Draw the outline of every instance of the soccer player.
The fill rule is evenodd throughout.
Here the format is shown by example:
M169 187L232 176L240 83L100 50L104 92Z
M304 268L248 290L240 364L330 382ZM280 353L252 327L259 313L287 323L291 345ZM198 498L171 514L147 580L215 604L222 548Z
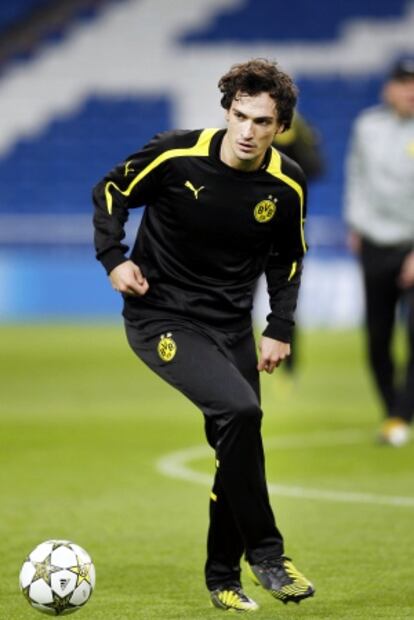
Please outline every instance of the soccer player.
M369 364L384 408L385 418L379 433L379 441L394 446L401 446L407 442L414 413L414 55L398 60L383 86L383 104L363 111L355 122L347 163L347 191L345 216L350 228L349 241L351 249L358 255L363 273L366 304L366 323ZM396 321L396 308L401 301L405 305L404 316L407 329L408 359L402 374L403 380L398 382L395 370L396 363L392 348L392 338Z
M253 611L259 606L242 590L240 562L244 553L252 578L282 602L299 601L314 594L314 588L285 555L283 539L274 518L267 491L261 430L259 371L272 372L289 354L289 343L300 280L302 259L306 249L303 229L306 209L306 188L302 169L271 146L275 135L289 128L298 94L291 78L270 61L258 59L233 66L219 81L227 128L175 131L158 135L145 147L114 168L94 189L96 255L107 271L113 288L123 294L127 338L135 354L163 379L186 395L204 413L206 436L216 455L216 472L211 497L205 578L213 605L224 610ZM266 328L260 341L258 360L252 331L251 314L254 285L264 271L267 277L271 308ZM122 239L129 208L147 205L130 258Z

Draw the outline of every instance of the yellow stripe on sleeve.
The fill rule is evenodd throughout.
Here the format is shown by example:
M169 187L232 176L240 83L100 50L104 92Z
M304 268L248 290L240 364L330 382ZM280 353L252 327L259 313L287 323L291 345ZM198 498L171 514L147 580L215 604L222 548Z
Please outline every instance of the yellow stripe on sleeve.
M124 196L128 197L136 185L152 171L165 161L172 158L187 156L207 156L209 153L209 148L212 137L219 130L215 128L210 128L202 131L196 144L192 147L177 149L171 149L164 152L157 157L141 171L131 182L125 190L121 190L115 182L109 181L105 186L105 195L108 213L112 215L113 199L110 189L114 189Z
M290 177L282 172L281 167L281 157L276 149L272 148L272 154L267 170L271 174L284 182L295 190L299 197L300 213L300 227L301 243L305 254L307 250L304 234L304 225L305 219L303 214L304 208L304 195L303 190L300 184ZM290 277L294 277L292 273Z

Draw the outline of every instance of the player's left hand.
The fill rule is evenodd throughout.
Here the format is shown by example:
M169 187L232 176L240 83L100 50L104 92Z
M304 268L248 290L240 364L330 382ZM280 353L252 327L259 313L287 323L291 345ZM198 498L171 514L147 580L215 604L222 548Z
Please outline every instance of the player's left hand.
M268 373L271 374L275 368L277 368L291 353L290 344L264 336L262 336L259 346L259 360L257 368L260 372L264 370Z
M398 282L401 287L405 289L410 287L414 285L414 250L408 254L403 262L401 270L399 275Z

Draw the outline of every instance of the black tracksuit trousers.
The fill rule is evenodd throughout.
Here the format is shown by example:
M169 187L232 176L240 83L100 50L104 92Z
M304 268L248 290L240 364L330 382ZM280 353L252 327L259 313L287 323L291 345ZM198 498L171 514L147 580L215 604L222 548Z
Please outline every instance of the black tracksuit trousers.
M235 331L225 331L178 317L158 318L154 317L125 322L128 341L134 352L157 374L188 397L204 414L206 435L209 443L215 450L217 467L210 502L210 520L207 544L207 558L205 570L207 588L212 590L220 586L240 586L240 561L244 552L250 564L283 555L283 538L276 526L267 491L261 430L261 414L256 350L251 327ZM169 361L163 360L157 350L161 337L168 336L176 345L175 356Z
M414 412L414 286L407 290L401 289L398 285L398 278L404 258L411 251L411 247L389 246L378 246L364 239L360 256L365 289L367 342L369 363L387 416L397 416L411 422ZM392 350L392 338L397 316L397 305L402 302L402 317L407 326L408 357L401 383L396 381L396 370Z

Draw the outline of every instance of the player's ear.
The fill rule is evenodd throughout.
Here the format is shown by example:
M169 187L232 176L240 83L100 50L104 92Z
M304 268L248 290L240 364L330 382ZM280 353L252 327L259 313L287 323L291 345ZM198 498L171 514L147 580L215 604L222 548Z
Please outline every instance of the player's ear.
M276 130L275 135L276 135L280 134L284 132L285 128L284 124L280 124Z

